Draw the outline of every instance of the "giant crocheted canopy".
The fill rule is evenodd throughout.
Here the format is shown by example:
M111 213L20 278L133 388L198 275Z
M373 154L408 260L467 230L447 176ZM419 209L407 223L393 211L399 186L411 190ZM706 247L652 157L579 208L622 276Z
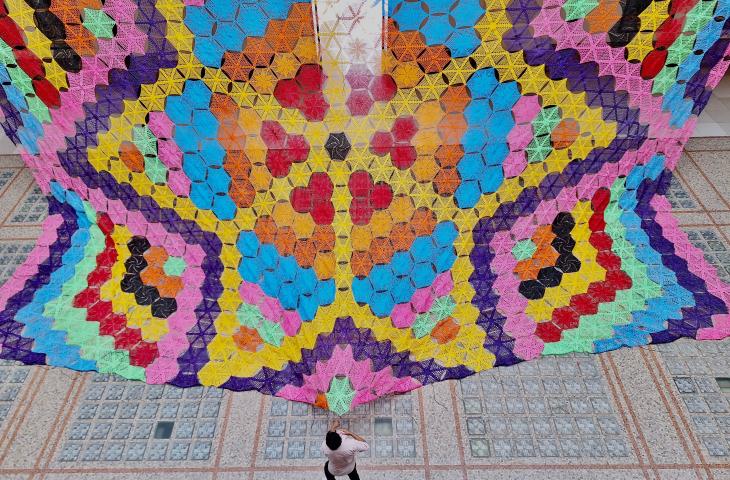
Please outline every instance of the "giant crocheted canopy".
M153 383L258 391L343 412L378 397L547 355L603 351L682 338L717 339L730 335L729 289L677 225L664 194L685 142L728 64L730 49L730 0L318 0L4 0L0 2L1 123L48 196L49 211L35 249L0 291L0 357L22 362L104 372Z

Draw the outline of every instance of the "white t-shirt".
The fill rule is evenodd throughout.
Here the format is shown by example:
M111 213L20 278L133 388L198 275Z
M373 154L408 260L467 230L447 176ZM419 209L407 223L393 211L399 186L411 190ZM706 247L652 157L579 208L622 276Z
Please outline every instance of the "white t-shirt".
M341 430L336 430L342 439L341 445L334 451L328 448L324 440L321 447L322 453L328 458L329 462L328 469L331 474L335 476L340 476L347 475L353 471L356 463L355 456L357 452L363 452L369 450L369 445L365 442L359 441L348 435L344 434Z

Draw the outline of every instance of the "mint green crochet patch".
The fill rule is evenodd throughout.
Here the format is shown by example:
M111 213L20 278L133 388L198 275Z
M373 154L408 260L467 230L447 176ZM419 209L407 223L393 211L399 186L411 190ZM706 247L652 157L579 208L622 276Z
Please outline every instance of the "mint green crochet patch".
M244 303L239 308L236 314L237 318L242 325L251 328L255 328L264 318L259 309L253 305L248 304Z
M534 242L530 239L526 239L520 241L516 243L512 249L512 253L515 259L519 261L525 260L531 258L537 250L537 247Z
M113 30L116 24L114 20L101 10L85 8L83 12L83 26L92 33L95 37L107 39L115 37L114 36Z
M555 106L549 106L542 109L532 122L533 138L529 145L525 149L529 163L536 163L544 161L553 150L551 134L553 129L560 123L562 113L560 108Z
M171 256L164 262L163 269L166 275L171 276L181 276L186 268L186 263L181 257Z
M350 381L347 377L334 377L331 382L329 390L325 394L329 409L339 415L343 415L349 411L356 393L351 386Z
M143 156L157 156L157 138L147 126L135 126L133 129L133 141Z
M566 21L571 21L583 18L599 5L599 0L567 0L563 5L564 17Z
M158 157L158 151L157 138L147 126L135 126L133 129L133 142L143 156L144 162L145 173L152 183L163 185L167 183L167 177L168 169Z
M156 157L145 157L145 172L148 177L152 183L163 185L167 183L167 167Z

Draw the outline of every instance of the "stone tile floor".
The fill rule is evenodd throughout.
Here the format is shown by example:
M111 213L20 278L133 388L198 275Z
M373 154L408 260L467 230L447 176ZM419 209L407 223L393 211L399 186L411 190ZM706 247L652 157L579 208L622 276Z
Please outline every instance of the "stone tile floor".
M373 448L359 463L363 479L487 479L495 478L730 479L730 342L678 342L666 346L619 351L597 356L579 355L553 357L481 374L456 382L443 383L358 408L344 419L345 426L366 436ZM0 366L0 479L113 479L322 479L319 445L329 419L326 412L252 392L234 393L202 388L182 390L167 386L152 386L108 376L2 362ZM730 177L726 160L730 153L730 138L692 139L679 167L669 196L682 225L726 280L730 280ZM0 157L0 281L6 279L32 247L45 211L45 200L16 156Z

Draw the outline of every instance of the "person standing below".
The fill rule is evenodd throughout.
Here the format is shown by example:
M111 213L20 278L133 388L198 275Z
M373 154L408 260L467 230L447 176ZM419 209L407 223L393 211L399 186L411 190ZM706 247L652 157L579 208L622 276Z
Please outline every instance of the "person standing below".
M347 430L339 428L340 424L339 420L334 420L331 425L321 446L322 452L329 460L325 463L324 470L325 476L327 480L335 480L335 476L348 476L350 480L360 480L356 467L356 453L367 451L369 446L362 437Z

